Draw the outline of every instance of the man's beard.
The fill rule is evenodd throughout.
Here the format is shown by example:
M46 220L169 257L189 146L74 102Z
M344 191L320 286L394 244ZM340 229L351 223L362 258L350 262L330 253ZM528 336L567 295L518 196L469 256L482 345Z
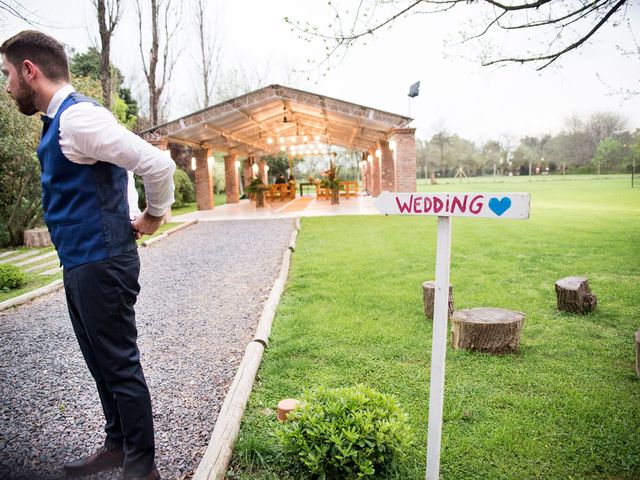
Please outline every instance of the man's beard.
M19 91L12 94L20 112L28 116L34 115L40 110L35 105L35 91L25 80L20 74L18 77L19 87Z

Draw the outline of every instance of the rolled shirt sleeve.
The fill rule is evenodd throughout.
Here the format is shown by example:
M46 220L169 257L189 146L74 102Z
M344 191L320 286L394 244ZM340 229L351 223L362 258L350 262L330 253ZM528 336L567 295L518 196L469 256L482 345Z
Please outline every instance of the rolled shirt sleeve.
M62 113L60 121L60 145L63 153L70 161L81 164L93 164L98 161L109 162L141 176L144 185L148 214L155 216L162 216L174 201L174 191L173 174L176 167L168 152L156 148L118 123L114 116L105 108L86 102L82 102L71 106ZM134 208L132 204L129 209L134 213ZM133 180L131 174L128 182Z

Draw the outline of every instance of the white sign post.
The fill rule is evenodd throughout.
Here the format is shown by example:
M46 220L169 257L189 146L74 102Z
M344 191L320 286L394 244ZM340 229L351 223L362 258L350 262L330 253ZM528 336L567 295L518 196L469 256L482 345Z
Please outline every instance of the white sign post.
M491 218L528 219L530 196L526 193L441 193L437 194L419 193L394 193L384 192L373 201L381 213L399 215L419 215L438 216L437 237L435 290L432 345L427 451L426 480L439 480L442 422L448 318L448 301L450 277L451 239L451 216Z

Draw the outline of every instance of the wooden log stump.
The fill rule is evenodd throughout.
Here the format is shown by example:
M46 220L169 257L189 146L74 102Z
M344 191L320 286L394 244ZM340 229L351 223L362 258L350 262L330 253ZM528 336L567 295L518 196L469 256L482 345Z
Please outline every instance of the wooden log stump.
M522 327L525 317L524 313L498 308L483 307L456 311L452 315L452 348L457 349L463 349L495 354L514 353L518 351Z
M635 332L635 341L636 361L636 373L639 378L640 378L640 330L639 330Z
M25 247L33 248L34 247L44 247L52 245L52 244L49 232L47 228L37 228L23 231L23 242Z
M555 282L555 287L557 298L557 307L560 311L564 311L572 313L586 314L595 310L597 305L597 297L591 293L587 278L581 277L576 277L572 276L563 278Z
M427 281L422 284L424 308L425 318L433 320L434 309L435 295L435 281ZM454 311L454 307L453 290L451 285L449 285L448 310L448 319L452 316Z
M280 422L284 422L286 419L288 414L300 404L300 400L294 399L289 398L282 400L278 403L277 410L277 418Z

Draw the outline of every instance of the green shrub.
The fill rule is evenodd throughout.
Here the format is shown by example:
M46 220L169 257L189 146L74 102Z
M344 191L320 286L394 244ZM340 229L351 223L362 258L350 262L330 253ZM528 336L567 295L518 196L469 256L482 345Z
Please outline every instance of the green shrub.
M12 265L0 265L0 291L6 291L19 288L25 285L27 281L26 275L17 267Z
M321 388L304 395L300 405L290 413L286 422L279 426L276 433L284 451L291 459L293 464L315 476L330 479L350 479L370 477L388 470L395 463L403 458L412 441L412 436L407 415L393 398L361 385L353 387L331 389Z
M177 167L173 176L175 187L174 195L175 201L172 207L179 208L184 206L188 203L195 201L195 190L192 182L187 173Z

